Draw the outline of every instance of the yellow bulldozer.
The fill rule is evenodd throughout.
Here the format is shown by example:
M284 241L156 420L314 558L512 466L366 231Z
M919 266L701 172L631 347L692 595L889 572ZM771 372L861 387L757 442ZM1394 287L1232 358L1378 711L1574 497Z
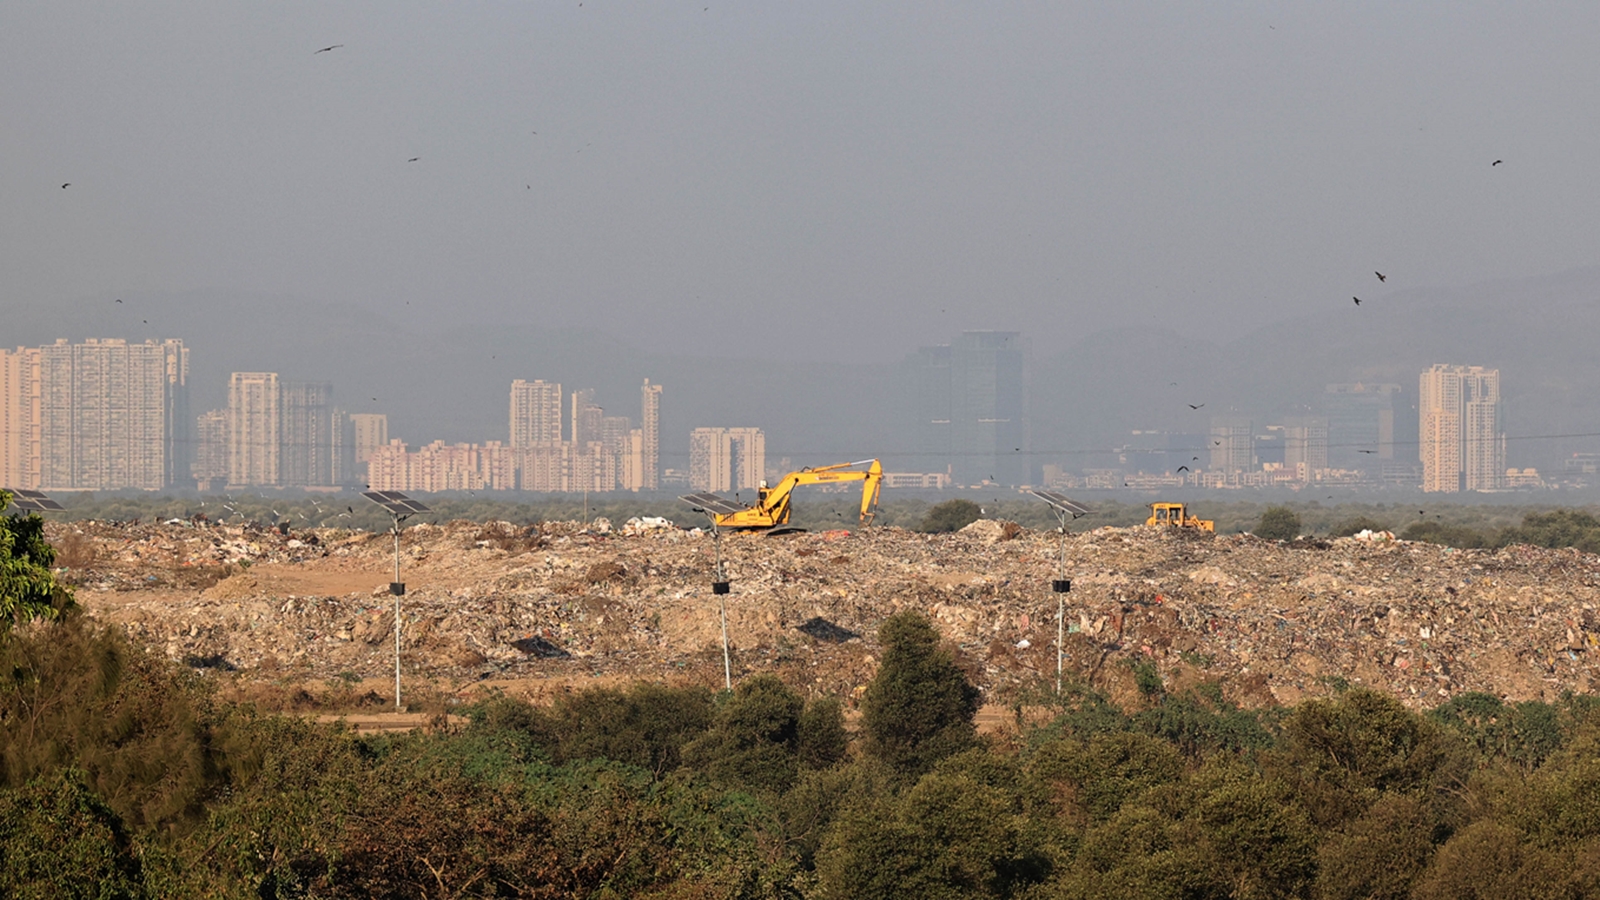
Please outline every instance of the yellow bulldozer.
M681 499L712 516L718 527L749 530L781 530L789 522L791 493L800 485L829 484L858 481L864 482L860 506L860 523L868 525L874 517L882 482L882 468L878 459L871 459L812 468L804 468L786 475L770 488L763 481L758 492L756 504L746 507L715 494L707 493L686 495Z
M1145 521L1148 526L1166 526L1178 528L1190 528L1214 534L1214 521L1201 519L1197 517L1188 515L1185 504L1181 503L1167 503L1160 502L1151 504L1152 515Z

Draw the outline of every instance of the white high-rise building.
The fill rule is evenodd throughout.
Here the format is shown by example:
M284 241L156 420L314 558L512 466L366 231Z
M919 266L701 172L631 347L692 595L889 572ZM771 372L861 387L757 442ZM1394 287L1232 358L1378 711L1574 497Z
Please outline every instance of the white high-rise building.
M658 490L660 486L660 424L659 419L662 385L653 385L645 378L641 391L642 402L641 429L642 442L638 490Z
M561 443L563 430L563 392L560 383L547 383L541 380L529 381L520 379L513 381L510 393L509 440L511 448L520 449Z
M160 489L187 479L188 422L187 401L188 351L179 340L133 344L121 339L92 339L73 345L63 339L37 350L37 369L32 368L32 353L28 354L28 375L37 382L28 386L32 408L26 412L36 430L26 440L39 442L39 486L46 489L79 490Z
M281 391L277 373L263 372L235 372L230 376L228 415L228 485L237 487L260 486L277 486L280 482L280 462L282 429L281 410Z
M1481 367L1437 364L1421 374L1418 403L1420 436L1419 454L1424 470L1423 489L1430 492L1487 491L1501 488L1505 471L1505 438L1501 425L1499 371Z
M373 452L389 444L386 414L352 413L349 417L353 430L354 461L358 466L367 463Z
M738 428L696 428L691 433L690 486L697 490L722 491L756 489L764 476L765 466L764 434L756 427Z

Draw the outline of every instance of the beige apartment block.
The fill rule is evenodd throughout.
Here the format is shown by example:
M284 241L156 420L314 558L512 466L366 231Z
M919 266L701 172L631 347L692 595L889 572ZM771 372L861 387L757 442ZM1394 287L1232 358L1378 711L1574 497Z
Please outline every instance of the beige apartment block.
M735 428L696 428L690 435L690 486L696 490L722 491L756 489L765 473L765 452L764 435L757 427Z
M39 487L46 489L73 490L160 489L178 481L188 470L186 459L188 446L187 385L188 355L180 340L131 344L123 339L91 339L76 345L63 339L38 349L37 387L32 389L40 460Z
M641 389L642 408L641 429L643 440L639 490L658 490L660 486L660 424L659 420L662 385L653 385L646 378Z
M396 437L384 446L374 449L367 459L367 483L370 490L407 490L410 484L408 466L409 455L405 443Z
M1421 374L1419 393L1419 455L1424 470L1423 489L1429 492L1487 491L1500 489L1504 484L1505 437L1501 426L1502 416L1498 370L1474 366L1437 364Z
M230 375L228 417L228 484L235 487L274 486L280 484L280 453L282 440L281 391L277 373L261 372L235 372Z
M353 430L354 460L357 465L362 465L368 462L373 452L389 443L387 414L353 413L349 417Z
M519 379L512 382L510 394L509 439L512 448L522 449L561 442L563 435L563 394L561 384L536 380L531 382Z
M37 489L40 485L42 467L40 415L42 410L40 370L41 352L36 348L19 348L15 352L0 351L0 487Z
M619 475L621 489L636 492L644 490L644 445L642 429L630 429L621 456L621 467Z
M228 478L228 412L224 410L211 410L198 416L196 420L195 449L191 464L191 472L199 491L211 491L225 484Z

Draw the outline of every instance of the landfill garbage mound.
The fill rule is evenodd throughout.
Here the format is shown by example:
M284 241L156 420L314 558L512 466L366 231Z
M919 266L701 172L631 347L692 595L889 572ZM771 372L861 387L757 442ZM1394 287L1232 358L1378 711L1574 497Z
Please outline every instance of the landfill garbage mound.
M815 693L852 694L871 679L881 652L873 636L884 618L907 607L929 614L990 702L1006 702L1056 679L1057 599L1065 599L1063 675L1138 702L1134 670L1154 666L1170 692L1214 680L1232 700L1248 705L1290 703L1358 683L1385 690L1418 708L1478 690L1520 701L1594 690L1600 651L1600 557L1566 549L1457 550L1376 533L1330 541L1269 542L1245 535L1204 537L1145 527L1099 529L1066 537L1068 594L1050 592L1059 566L1059 535L1002 524L935 536L888 528L791 535L780 542L732 532L721 539L733 592L720 598L711 591L711 535L642 521L602 532L578 523L457 523L409 526L401 537L401 653L406 674L459 682L701 677L721 682L721 601L736 672L773 671ZM134 639L210 676L263 681L381 677L394 666L393 544L389 534L326 529L288 531L185 523L137 524L51 522L46 531L59 550L58 570L91 616L124 627Z

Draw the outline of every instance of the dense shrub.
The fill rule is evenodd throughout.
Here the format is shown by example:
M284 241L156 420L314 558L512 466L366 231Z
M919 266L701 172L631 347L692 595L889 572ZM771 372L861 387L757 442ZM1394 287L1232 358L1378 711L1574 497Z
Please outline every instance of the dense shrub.
M1270 540L1292 540L1299 535L1302 520L1291 508L1280 506L1271 506L1263 512L1253 531L1256 536Z
M1399 535L1403 540L1433 543L1464 549L1473 549L1494 546L1494 538L1470 527L1449 525L1438 522L1421 522L1407 526Z
M970 747L975 739L974 719L979 705L979 692L956 665L950 651L940 647L940 636L927 617L910 610L893 615L879 628L878 639L883 647L881 664L862 701L862 727L865 737L865 750L898 772L914 776L927 771L937 760Z
M18 790L0 790L0 897L54 897L133 898L146 896L140 865L122 820L84 784L81 772L69 769L35 780Z
M934 505L922 521L918 530L929 533L940 533L955 532L979 519L982 514L982 509L977 503L963 499L953 499Z

